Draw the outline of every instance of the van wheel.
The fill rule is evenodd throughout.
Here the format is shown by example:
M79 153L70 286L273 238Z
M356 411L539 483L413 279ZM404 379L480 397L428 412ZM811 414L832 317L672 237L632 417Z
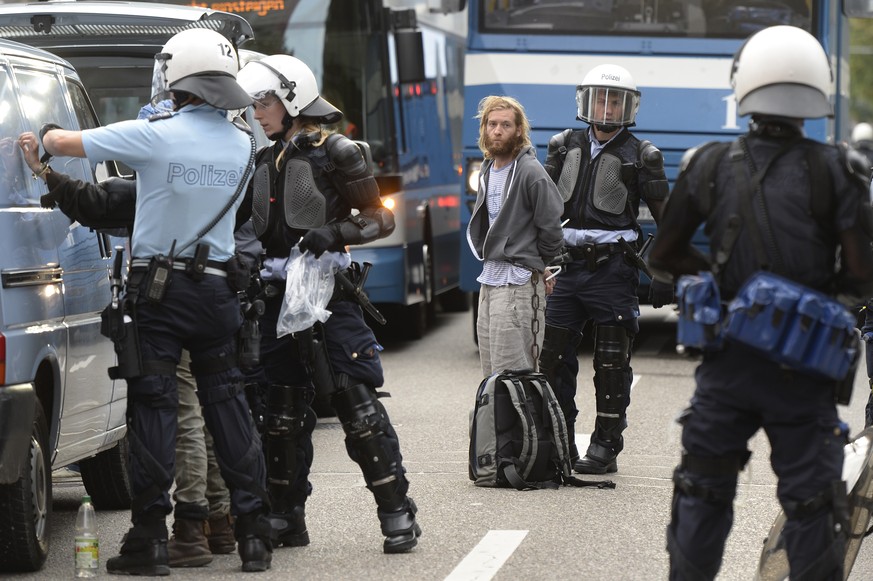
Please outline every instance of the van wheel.
M0 529L0 571L37 571L44 565L48 554L50 529L49 525L52 503L52 489L48 445L48 432L47 421L41 403L37 400L30 441L30 451L18 479L14 484L0 485L0 518L4 524Z
M83 483L96 509L101 510L122 510L130 508L132 497L129 473L129 443L126 435L112 448L105 450L90 458L78 462Z

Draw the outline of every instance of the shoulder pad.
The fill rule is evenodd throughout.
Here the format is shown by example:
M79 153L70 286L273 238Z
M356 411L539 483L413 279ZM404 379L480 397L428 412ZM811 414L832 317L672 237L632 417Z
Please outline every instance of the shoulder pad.
M248 134L253 134L252 130L248 123L246 122L242 116L237 116L233 118L232 123L236 128Z
M365 173L367 169L367 165L363 155L357 144L348 138L338 134L332 134L325 142L325 146L330 160L338 170L347 175L355 175Z
M173 111L165 111L157 113L151 115L147 118L149 122L152 122L170 118L174 116L177 113Z
M682 156L680 160L679 167L679 173L685 172L690 165L692 160L695 156L700 150L702 146L700 145L688 149Z
M863 154L844 142L841 142L837 145L840 152L840 158L848 173L852 178L860 181L866 185L870 185L872 171L868 159Z
M572 133L572 129L566 129L560 133L553 135L550 139L548 145L549 149L557 149L563 146L565 146L571 133Z
M722 142L710 141L688 149L683 155L679 164L679 173L685 172L698 157L700 156L698 155L714 146L721 144L728 146L729 142Z

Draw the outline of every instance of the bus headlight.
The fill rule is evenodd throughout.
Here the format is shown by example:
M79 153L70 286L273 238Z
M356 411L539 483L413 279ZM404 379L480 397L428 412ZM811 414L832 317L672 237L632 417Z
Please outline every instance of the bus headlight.
M478 190L480 172L483 161L480 159L470 159L467 164L467 190L469 194L475 195Z

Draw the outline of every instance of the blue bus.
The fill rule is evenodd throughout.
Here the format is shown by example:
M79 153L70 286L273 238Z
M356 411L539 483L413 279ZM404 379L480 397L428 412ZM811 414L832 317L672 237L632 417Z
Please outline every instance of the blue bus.
M733 56L746 37L763 27L779 24L795 25L816 35L830 56L834 74L835 118L807 121L806 132L814 139L831 142L847 139L849 125L848 80L848 15L863 16L870 10L868 0L766 0L477 0L470 5L465 74L465 111L463 132L462 241L475 199L482 155L477 146L479 123L474 118L480 98L499 93L516 97L525 107L532 125L532 140L543 162L549 137L569 127L585 127L584 123L576 121L575 88L590 69L604 63L618 64L631 72L643 96L633 133L656 144L664 154L667 175L672 184L685 150L711 140L727 141L746 130L748 118L740 118L729 81ZM461 290L477 293L481 264L474 258L466 243L462 243ZM655 230L650 211L641 204L640 221L644 234ZM642 274L641 300L647 300L648 279ZM701 231L694 243L706 244Z
M459 290L460 226L459 174L463 107L463 73L467 23L463 0L266 0L243 2L230 0L168 0L241 15L251 24L255 36L243 48L265 54L288 53L306 62L314 72L323 95L346 114L336 129L352 139L368 142L383 201L396 215L396 231L389 237L351 250L353 260L373 264L365 286L366 293L406 338L421 338L432 320L437 302L446 310L466 310L470 298Z

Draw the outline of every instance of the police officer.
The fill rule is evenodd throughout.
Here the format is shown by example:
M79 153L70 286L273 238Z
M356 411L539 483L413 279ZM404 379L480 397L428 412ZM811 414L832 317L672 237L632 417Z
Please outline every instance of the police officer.
M156 57L156 92L168 91L174 100L174 111L151 117L148 122L133 120L77 133L47 126L41 132L45 150L56 155L88 156L92 161L114 159L122 161L138 172L135 220L132 238L132 259L125 300L134 305L130 311L139 340L139 354L123 358L139 362L118 370L128 381L127 427L131 443L132 527L124 539L120 555L107 561L109 573L144 575L169 575L165 516L171 511L169 492L173 479L178 403L176 369L183 348L188 349L206 424L212 434L222 474L231 491L232 512L237 516L235 531L243 571L263 571L270 567L272 548L265 480L265 464L243 391L243 379L236 363L236 332L241 322L237 291L229 286L228 265L234 252L234 215L249 177L256 146L250 134L229 122L225 111L246 107L252 100L237 84L238 60L234 47L217 32L193 28L174 35Z
M828 60L817 39L800 28L778 25L761 30L749 38L736 55L731 76L740 115L752 115L748 132L732 144L708 144L686 154L649 258L657 279L712 270L723 301L733 299L752 275L769 270L782 277L828 295L846 297L842 304L858 304L873 291L873 256L870 249L870 214L865 161L853 152L804 138L803 119L832 116L829 94L832 78ZM763 427L772 447L771 464L778 479L777 495L787 517L783 532L792 579L842 579L845 546L846 490L841 476L847 428L836 414L835 381L773 361L770 353L750 348L737 340L725 339L723 349L705 353L696 373L697 386L689 408L681 415L683 456L675 472L672 517L667 532L671 579L713 579L717 574L732 521L738 474L748 460L747 440ZM711 257L694 251L689 241L703 222L710 234ZM762 317L761 324L769 324L771 317ZM824 326L818 335L831 333Z
M597 417L587 452L581 459L574 444L570 450L578 473L599 474L617 471L616 457L621 452L632 380L631 353L633 338L639 332L638 272L641 230L637 222L640 201L644 199L657 221L668 189L661 152L648 141L641 141L631 133L641 98L630 72L619 66L608 64L593 68L576 89L577 119L589 123L588 129L566 130L550 139L545 167L564 199L564 242L573 261L565 265L547 302L545 336L539 367L550 381L564 413L570 435L575 433L577 375L580 368L576 353L585 325L593 320L595 345L594 362ZM653 285L652 303L658 307L672 301L672 285Z
M381 348L364 320L361 308L349 295L336 290L327 308L332 313L325 323L303 332L277 337L276 327L284 295L284 266L294 245L324 260L333 260L347 277L355 278L344 245L369 242L389 235L394 229L394 215L381 204L378 187L359 147L346 137L324 131L321 126L337 123L343 114L320 96L313 72L301 61L288 55L273 55L244 66L238 81L255 100L255 117L275 144L259 151L253 181L238 219L243 222L249 214L266 252L262 274L265 283L278 291L268 294L262 322L261 360L268 382L265 446L268 462L268 487L274 510L271 516L280 545L298 546L310 543L305 523L305 503L312 490L308 477L313 459L312 432L317 421L311 405L315 387L328 398L344 428L348 455L360 465L368 488L374 495L384 536L384 553L406 552L415 546L421 531L415 519L416 505L407 495L408 485L397 436L375 390L384 384L379 352Z
M867 158L869 166L873 167L873 126L866 122L862 122L854 125L851 136L851 145L862 153Z

